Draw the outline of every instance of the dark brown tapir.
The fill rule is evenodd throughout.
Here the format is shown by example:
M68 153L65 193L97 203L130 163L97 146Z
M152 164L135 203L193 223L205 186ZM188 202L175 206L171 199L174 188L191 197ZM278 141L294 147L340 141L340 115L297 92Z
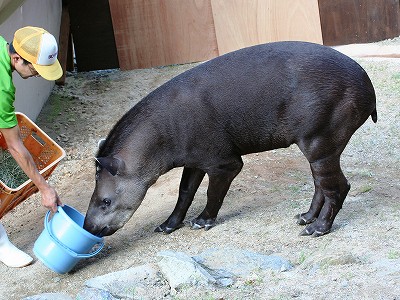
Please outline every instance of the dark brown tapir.
M366 72L355 61L331 48L306 42L277 42L247 48L226 54L199 65L179 75L153 91L125 114L116 124L99 148L96 160L96 186L89 205L84 224L85 229L98 236L111 235L127 222L140 205L148 189L163 174L176 167L184 167L176 206L169 218L157 228L158 232L170 233L182 226L186 213L205 174L209 177L206 206L197 218L191 221L191 227L208 229L215 225L216 218L232 181L243 168L242 155L290 146L296 143L309 162L315 185L315 192L308 212L298 215L298 224L307 225L301 234L319 236L329 232L350 188L340 166L340 156L355 131L371 116L373 121L377 122L376 99L374 89Z

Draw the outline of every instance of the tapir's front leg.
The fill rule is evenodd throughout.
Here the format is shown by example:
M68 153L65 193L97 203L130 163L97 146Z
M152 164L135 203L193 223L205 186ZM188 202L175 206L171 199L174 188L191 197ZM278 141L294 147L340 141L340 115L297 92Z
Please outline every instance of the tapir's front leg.
M167 234L172 232L182 226L183 221L190 206L197 190L205 175L205 172L201 170L193 168L187 168L185 167L183 171L181 180L180 184L178 200L174 210L168 219L162 224L155 229L155 232L163 232Z
M219 165L218 168L212 170L208 173L209 177L209 184L207 192L207 203L205 208L201 214L195 219L191 221L192 229L198 229L205 228L206 231L215 225L215 221L219 211L223 203L224 198L234 178L238 175L242 168L243 162L239 156L238 160L230 163L229 164Z

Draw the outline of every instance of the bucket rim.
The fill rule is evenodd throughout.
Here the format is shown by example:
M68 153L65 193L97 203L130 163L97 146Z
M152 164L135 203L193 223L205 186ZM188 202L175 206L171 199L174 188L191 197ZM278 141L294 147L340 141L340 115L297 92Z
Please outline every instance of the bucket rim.
M86 217L83 214L73 207L69 205L65 204L62 206L58 206L57 211L57 213L59 213L64 216L67 221L72 224L72 226L78 230L79 232L83 234L89 238L98 242L104 241L102 240L105 238L96 236L89 232L72 220L69 216L65 211L64 208L68 208L79 214L83 217Z

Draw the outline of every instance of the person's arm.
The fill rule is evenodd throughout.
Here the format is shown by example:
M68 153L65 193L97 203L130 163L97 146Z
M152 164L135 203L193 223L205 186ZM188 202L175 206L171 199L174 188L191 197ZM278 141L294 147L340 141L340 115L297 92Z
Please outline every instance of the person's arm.
M57 205L62 205L62 204L57 193L53 187L49 185L42 175L39 172L35 164L31 155L24 145L20 136L19 126L14 127L5 129L4 128L0 129L1 132L7 144L8 149L10 153L21 168L25 173L32 181L36 186L41 194L42 198L42 205L47 208L54 212L58 211L57 210Z

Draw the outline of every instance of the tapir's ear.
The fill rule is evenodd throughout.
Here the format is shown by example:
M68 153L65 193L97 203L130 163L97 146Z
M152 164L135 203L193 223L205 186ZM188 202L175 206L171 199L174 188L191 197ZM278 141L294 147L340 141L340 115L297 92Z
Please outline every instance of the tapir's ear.
M100 149L104 144L106 140L107 139L103 138L99 140L98 143L98 148Z
M110 174L114 176L119 173L121 172L125 165L123 160L113 157L98 157L100 158L95 158L98 163L109 172L110 172Z

